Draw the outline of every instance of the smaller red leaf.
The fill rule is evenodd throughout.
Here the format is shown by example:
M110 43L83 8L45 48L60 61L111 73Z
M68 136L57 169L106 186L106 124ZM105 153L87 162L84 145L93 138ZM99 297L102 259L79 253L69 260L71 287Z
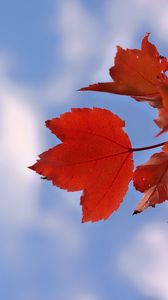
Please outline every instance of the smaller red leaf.
M168 130L168 108L160 108L162 109L158 109L158 115L156 119L154 120L156 124L159 128L161 128L160 132L155 136L159 136L163 133L167 132Z
M162 104L164 108L168 109L168 79L166 75L164 73L164 77L163 74L160 78L159 76L159 82L158 86L159 92L162 98Z
M137 190L141 192L145 192L141 200L135 209L134 214L142 212L142 211L150 206L154 207L155 205L163 202L168 199L168 148L167 144L164 148L165 151L160 152L153 155L151 157L146 163L137 167L134 173L133 179L134 185Z
M141 49L124 49L119 46L117 48L117 53L115 59L114 66L110 68L109 72L111 77L113 80L112 82L98 83L90 85L79 90L84 91L94 91L105 92L124 95L128 95L138 101L147 101L154 107L162 107L162 98L163 94L159 87L160 83L165 76L165 72L168 70L168 66L167 59L159 55L157 48L153 44L148 41L149 34L145 34L147 35L142 39Z

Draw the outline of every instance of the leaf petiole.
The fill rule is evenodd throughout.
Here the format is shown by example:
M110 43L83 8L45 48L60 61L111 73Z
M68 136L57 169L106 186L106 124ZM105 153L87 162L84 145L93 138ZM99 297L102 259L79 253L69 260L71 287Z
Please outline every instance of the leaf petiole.
M166 145L164 144L168 142L166 141L158 144L156 144L149 146L136 148L132 148L131 147L130 152L143 151L155 148L160 147L164 145Z

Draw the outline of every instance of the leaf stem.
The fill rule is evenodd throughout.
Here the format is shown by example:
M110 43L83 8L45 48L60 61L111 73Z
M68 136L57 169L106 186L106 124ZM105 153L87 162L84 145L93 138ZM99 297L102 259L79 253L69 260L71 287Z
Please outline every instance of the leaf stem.
M130 151L133 152L139 151L143 151L155 148L163 146L167 141L157 144L149 146L137 148L131 148Z

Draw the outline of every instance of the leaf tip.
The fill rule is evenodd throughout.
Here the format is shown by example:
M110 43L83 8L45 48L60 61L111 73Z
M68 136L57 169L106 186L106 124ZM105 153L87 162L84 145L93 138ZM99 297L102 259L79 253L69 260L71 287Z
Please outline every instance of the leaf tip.
M87 91L89 87L88 85L87 87L83 87L77 90L78 91Z
M45 125L47 128L51 128L50 127L51 120L47 120L45 121Z
M33 164L32 166L28 166L27 168L34 171L35 169Z
M133 214L132 215L132 216L138 214L142 212L138 210L134 210Z

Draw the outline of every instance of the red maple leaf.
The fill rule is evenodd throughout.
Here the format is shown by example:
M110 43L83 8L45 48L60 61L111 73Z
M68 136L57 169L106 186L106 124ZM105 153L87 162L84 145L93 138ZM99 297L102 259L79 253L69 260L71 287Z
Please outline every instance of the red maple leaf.
M70 112L46 122L46 126L63 142L40 155L40 159L30 168L53 182L53 184L68 191L73 191L84 190L81 198L81 202L83 213L82 221L97 221L103 219L107 219L111 213L118 209L128 188L128 185L133 175L133 164L131 146L130 140L122 128L126 124L120 118L108 110L97 108L90 109L86 108L81 109L75 108Z
M137 206L134 212L134 214L142 212L142 211L150 206L154 207L155 205L163 202L168 199L168 146L167 144L164 148L165 151L160 152L153 155L151 157L146 163L137 167L134 173L133 182L134 180L134 185L137 190L141 192L144 192L144 196L142 198L140 202Z
M163 107L168 109L168 79L166 75L162 75L164 76L158 77L159 83L158 87L162 100L162 105Z
M160 81L160 83L159 90L162 97L162 107L158 109L158 115L156 119L154 120L157 126L161 129L159 133L155 136L159 136L163 133L168 131L168 78L165 77L165 78Z
M168 131L168 108L160 108L162 109L158 109L158 115L156 119L154 120L156 124L160 129L161 127L161 131L155 136L159 136L163 133Z
M124 49L119 46L117 48L117 53L115 58L115 62L114 66L110 68L109 72L111 77L113 80L112 82L98 83L90 85L79 90L84 91L94 91L105 92L124 95L128 95L132 97L138 101L149 101L150 104L155 107L162 107L162 100L163 94L160 89L160 86L165 79L166 76L165 73L168 69L167 59L159 54L156 47L148 41L149 34L146 34L142 41L141 50L135 49Z

